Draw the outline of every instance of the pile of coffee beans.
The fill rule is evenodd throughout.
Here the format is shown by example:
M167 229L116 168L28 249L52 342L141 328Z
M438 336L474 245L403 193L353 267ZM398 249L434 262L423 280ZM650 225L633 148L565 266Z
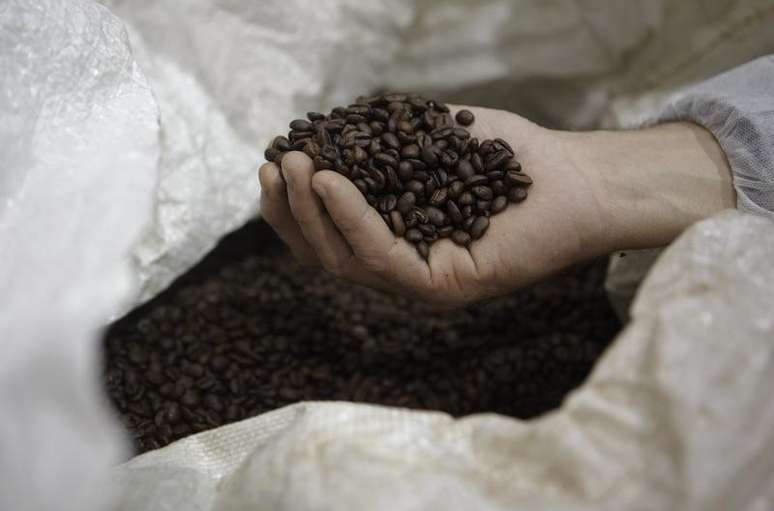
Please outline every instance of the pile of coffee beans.
M462 126L474 124L475 118L471 111L461 110L453 118L447 105L412 94L390 93L371 97L359 97L354 104L334 108L329 115L309 111L306 118L291 121L289 136L277 136L264 153L268 161L279 162L285 152L296 150L305 152L312 159L317 170L327 169L334 170L350 179L382 217L395 234L413 243L422 257L428 259L430 245L439 239L449 237L458 245L465 246L484 235L489 226L489 217L504 210L509 204L525 201L532 179L524 173L510 145L501 138L480 141Z
M581 383L619 327L602 286L606 262L598 261L510 295L452 312L439 312L423 304L350 284L318 270L302 268L294 263L267 225L256 221L227 238L209 257L157 298L114 324L106 334L104 378L108 393L139 452L161 447L176 439L303 400L345 400L444 411L457 416L480 412L496 412L522 418L533 417L558 406L566 393Z

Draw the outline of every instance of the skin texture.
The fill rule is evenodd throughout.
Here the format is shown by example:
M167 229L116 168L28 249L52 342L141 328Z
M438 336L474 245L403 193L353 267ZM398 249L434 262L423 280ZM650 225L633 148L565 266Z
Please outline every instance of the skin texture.
M515 114L498 110L452 106L452 110L467 108L476 115L476 123L467 129L480 139L503 137L513 147L526 173L534 178L527 200L491 217L489 231L466 250L445 238L431 245L429 260L424 262L409 243L394 236L380 217L350 181L333 171L314 172L311 160L301 152L287 153L280 166L269 162L258 169L262 189L261 212L301 263L321 266L331 273L368 286L418 298L444 308L454 307L511 291L579 261L621 249L661 246L668 243L690 224L725 208L734 207L735 200L728 164L712 135L696 125L676 123L639 131L574 133L546 130Z

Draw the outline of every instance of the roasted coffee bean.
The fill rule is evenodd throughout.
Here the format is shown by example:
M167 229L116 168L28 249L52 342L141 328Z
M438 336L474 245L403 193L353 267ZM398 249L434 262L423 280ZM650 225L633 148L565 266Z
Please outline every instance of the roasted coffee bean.
M508 200L513 203L517 203L521 202L526 199L527 195L526 189L522 187L515 187L508 191Z
M530 177L525 174L519 172L513 171L508 171L506 175L506 182L513 186L526 187L531 185L533 181Z
M463 221L462 226L464 230L469 231L472 227L473 224L477 218L476 216L470 215L471 216L466 216L465 220ZM468 206L471 207L472 209L472 206Z
M407 191L401 195L396 204L397 210L404 215L413 209L416 203L416 195L411 191Z
M467 232L460 230L454 230L451 235L451 238L454 243L461 246L468 246L471 241L471 236Z
M437 231L439 237L444 238L450 236L453 231L454 231L454 227L450 225L445 225L445 226L438 228Z
M429 220L432 224L438 227L442 226L446 219L446 215L441 210L437 208L432 206L428 206L425 210Z
M396 236L401 237L405 235L406 229L405 223L401 214L397 210L393 210L390 214L391 223L393 232Z
M477 200L475 206L477 213L484 216L489 216L492 203L492 201L486 200Z
M291 130L302 132L310 132L313 130L313 126L311 122L305 119L298 119L291 121L289 126Z
M379 202L379 210L383 213L388 213L394 210L397 204L397 199L394 194L390 194L383 197Z
M475 217L474 223L473 221L469 230L471 238L475 240L481 238L489 226L489 219L483 216Z
M462 222L463 218L462 214L459 208L456 203L452 201L448 201L446 204L447 212L450 219L454 224L458 224Z
M400 162L397 171L398 177L402 180L400 181L406 182L412 179L414 173L414 169L410 161L404 161L406 160Z
M415 228L411 228L406 231L405 236L406 240L412 243L417 243L423 239L423 234L419 229Z
M417 229L421 232L424 238L431 237L436 234L437 230L435 226L429 223L425 224L421 223L417 225Z
M461 109L463 110L458 111L455 118L458 123L463 126L469 126L474 123L475 117L473 113L466 109Z
M491 188L487 186L480 185L478 186L474 186L471 188L471 192L480 199L487 201L491 200L493 197L493 193Z
M388 132L381 135L381 139L386 146L397 150L401 150L401 144L397 136L392 133Z
M437 206L435 207L441 206L446 203L448 192L447 188L440 188L435 190L428 202L433 206Z
M465 188L469 189L473 188L477 186L485 185L489 182L485 175L474 175L469 178L464 182Z
M314 142L311 141L304 145L303 152L312 159L313 159L320 154L320 146Z
M495 195L503 195L506 193L508 188L502 180L494 180L489 185Z
M313 122L316 121L322 121L326 119L326 117L324 114L316 112L308 112L307 115L308 120Z
M508 151L504 150L500 150L491 154L486 160L485 169L489 171L500 169L512 156Z
M475 170L473 166L469 160L462 159L458 161L456 170L456 174L460 179L464 181L470 178L475 174Z
M286 137L282 136L276 136L273 140L270 146L280 152L286 152L290 151L290 146L291 146L290 142Z
M424 184L420 181L416 179L413 179L406 184L406 189L410 192L417 196L424 195L425 191Z
M410 144L405 146L401 150L401 157L407 159L416 159L420 157L420 149L418 145L414 144Z
M459 199L457 201L458 204L465 206L474 204L475 200L475 199L472 193L468 192L464 192L464 193L460 195Z
M520 162L514 159L510 159L506 164L504 170L507 171L512 171L521 172L522 168Z
M500 213L502 211L507 207L508 201L507 197L503 195L498 195L500 196L495 197L491 205L491 213L494 214Z
M452 199L457 199L464 191L465 187L463 181L456 181L451 183L448 189L448 196Z
M516 155L514 151L508 142L501 138L495 138L494 140L495 150L506 150L512 156Z
M423 148L421 151L421 160L428 165L432 167L436 166L438 163L438 159L434 151L430 148Z

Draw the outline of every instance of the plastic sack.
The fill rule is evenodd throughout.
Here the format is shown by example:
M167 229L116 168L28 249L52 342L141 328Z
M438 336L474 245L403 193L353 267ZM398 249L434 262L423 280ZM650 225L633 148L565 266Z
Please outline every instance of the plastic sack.
M136 304L151 298L202 258L223 235L238 227L258 212L259 187L256 172L270 139L287 128L289 120L326 105L349 101L355 96L378 85L382 69L392 58L399 41L395 34L411 22L410 1L364 2L357 0L289 1L190 0L183 4L178 0L103 0L126 23L137 60L151 82L160 110L162 131L161 173L153 223L133 250L138 286Z
M122 23L101 6L85 0L1 0L0 5L0 219L0 453L0 510L61 509L98 509L110 502L102 481L106 468L126 456L124 436L107 408L101 386L98 357L99 329L128 305L133 282L128 251L150 218L159 149L158 113L149 85L133 59Z
M197 509L219 511L248 509L285 510L545 509L558 510L765 510L774 508L774 406L769 395L774 382L774 301L770 283L774 281L774 222L730 211L696 225L665 251L641 287L632 309L632 321L597 365L587 383L567 399L560 410L528 422L487 414L455 420L444 414L341 403L303 403L184 439L163 449L140 456L115 470L114 483L122 490L121 510Z

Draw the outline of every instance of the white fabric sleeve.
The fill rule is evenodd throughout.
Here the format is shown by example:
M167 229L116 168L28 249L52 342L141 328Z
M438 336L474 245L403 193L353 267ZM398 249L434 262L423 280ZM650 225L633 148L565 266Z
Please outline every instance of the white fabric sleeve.
M725 153L730 165L737 194L737 209L751 213L766 216L774 220L774 54L755 60L679 92L672 98L658 115L657 122L685 120L701 125L713 133Z

